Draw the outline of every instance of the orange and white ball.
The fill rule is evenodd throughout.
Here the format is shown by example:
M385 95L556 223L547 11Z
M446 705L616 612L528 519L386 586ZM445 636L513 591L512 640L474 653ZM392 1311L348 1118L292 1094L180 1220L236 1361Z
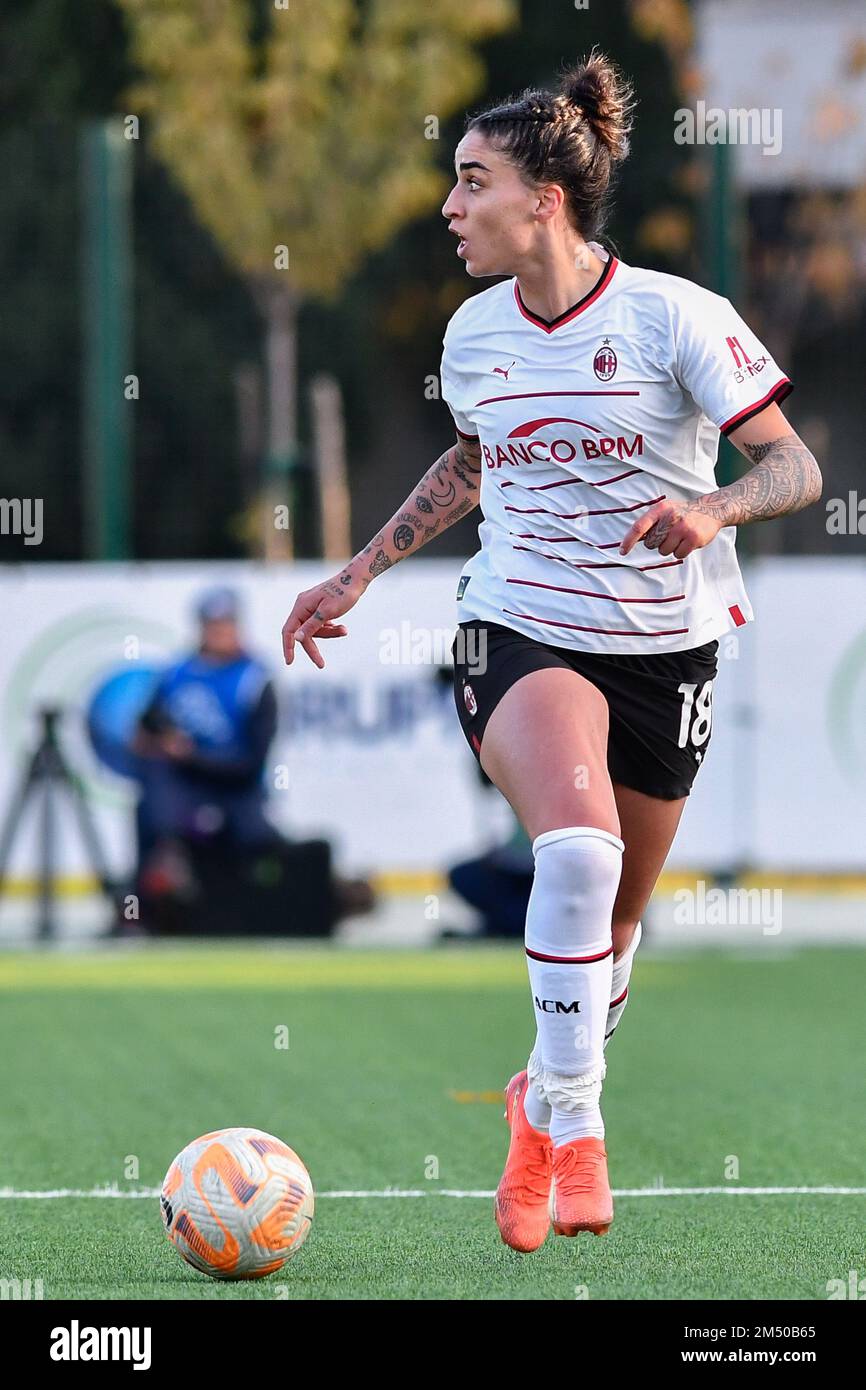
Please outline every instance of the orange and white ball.
M296 1153L278 1138L253 1128L228 1128L203 1135L186 1146L168 1168L159 1201L167 1237L189 1264L215 1278L233 1279L260 1278L279 1269L298 1252L309 1232L314 1214L314 1191L308 1171Z

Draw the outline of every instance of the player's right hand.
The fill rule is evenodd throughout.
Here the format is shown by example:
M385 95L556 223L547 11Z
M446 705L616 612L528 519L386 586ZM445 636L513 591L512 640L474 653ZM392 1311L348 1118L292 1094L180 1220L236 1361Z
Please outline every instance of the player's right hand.
M344 572L298 595L292 610L282 629L283 650L286 664L291 665L294 659L296 642L301 645L310 659L321 669L325 664L314 639L334 638L347 635L347 628L332 621L350 610L361 596L363 590L354 577Z

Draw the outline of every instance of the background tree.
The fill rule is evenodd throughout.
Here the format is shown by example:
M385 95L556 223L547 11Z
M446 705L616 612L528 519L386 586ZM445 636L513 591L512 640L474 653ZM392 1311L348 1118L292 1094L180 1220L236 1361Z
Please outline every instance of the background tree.
M5 495L45 497L45 540L37 549L0 536L0 557L31 562L78 559L83 555L85 510L81 493L81 210L78 127L81 120L129 114L136 30L120 0L5 0L0 13L0 159L0 263L6 288L0 326L0 443ZM156 124L144 120L134 154L134 371L141 373L142 397L135 403L133 553L139 560L239 558L247 553L265 447L260 422L262 326L245 276L150 141ZM310 439L308 383L320 372L338 378L344 402L354 545L363 544L381 522L383 501L398 500L453 437L447 409L432 394L445 323L464 298L488 287L468 276L435 204L366 254L331 300L305 295L298 310L299 434ZM562 63L576 61L596 43L634 79L639 101L632 153L620 181L608 232L625 261L711 283L706 217L707 151L671 142L672 114L704 91L693 48L694 6L687 0L611 0L579 10L572 0L519 0L520 21L479 41L473 62L485 84L440 121L438 140L423 141L446 186L465 113L531 84L552 85ZM817 455L832 458L835 493L860 488L861 367L866 339L866 281L862 251L866 234L866 194L861 187L843 191L781 190L747 198L742 307L759 330L787 337L793 349L777 348L797 383L789 408ZM797 550L863 550L864 537L817 534L808 510L742 539ZM312 0L291 0L285 14L274 0L246 0L245 43L258 56L273 25L305 13ZM430 556L464 556L476 547L477 516L468 516L431 543ZM296 553L309 558L321 554L315 516L305 513L310 474L301 471ZM854 73L866 63L865 46L852 41L848 60ZM371 21L372 5L357 0L357 34ZM190 45L206 37L197 21L188 28ZM209 100L207 73L199 78L200 100ZM355 228L342 241L353 250Z
M516 0L438 0L435 6L419 7L416 0L294 0L286 7L257 8L244 0L119 0L130 24L133 55L143 75L129 95L134 110L149 117L151 145L191 200L198 217L245 279L266 326L269 485L265 501L266 553L291 553L290 531L274 529L272 506L285 501L279 485L297 458L297 316L304 299L333 301L368 253L383 247L404 224L432 210L448 186L435 164L438 123L482 88L484 71L471 45L518 19Z

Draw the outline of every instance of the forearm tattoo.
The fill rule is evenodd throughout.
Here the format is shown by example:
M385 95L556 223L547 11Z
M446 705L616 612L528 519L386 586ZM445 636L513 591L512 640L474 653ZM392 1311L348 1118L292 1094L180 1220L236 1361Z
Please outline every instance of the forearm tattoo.
M459 440L457 444L443 454L430 469L385 528L355 557L350 568L365 590L370 581L451 525L478 505L481 477L481 454L479 442ZM353 577L351 573L341 577L341 582L350 583Z
M748 521L769 519L801 510L819 499L822 491L822 478L819 465L798 435L790 434L768 442L743 445L755 466L741 479L699 499L690 508L714 517L724 525L738 525Z

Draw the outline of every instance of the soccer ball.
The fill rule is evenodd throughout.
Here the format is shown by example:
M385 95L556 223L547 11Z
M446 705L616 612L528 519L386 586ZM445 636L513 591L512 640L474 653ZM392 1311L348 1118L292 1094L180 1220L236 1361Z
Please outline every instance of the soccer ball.
M247 1279L263 1277L282 1267L300 1248L309 1233L314 1213L314 1193L309 1173L295 1152L278 1138L254 1128L227 1128L203 1135L186 1146L171 1164L164 1180L160 1200L163 1223L169 1239L186 1262L214 1278Z

